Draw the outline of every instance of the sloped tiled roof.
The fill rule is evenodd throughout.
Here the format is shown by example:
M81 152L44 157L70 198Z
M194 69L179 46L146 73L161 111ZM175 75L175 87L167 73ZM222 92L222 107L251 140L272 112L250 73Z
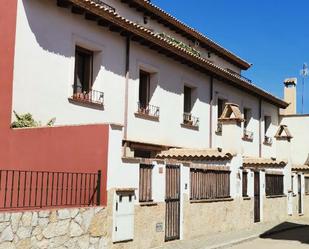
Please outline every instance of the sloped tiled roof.
M233 153L220 151L217 149L169 149L171 150L164 151L157 155L157 158L167 159L188 160L229 160L233 157Z
M121 0L131 5L136 5L139 9L144 11L147 15L154 16L163 20L167 24L182 31L186 36L199 41L199 42L204 44L205 46L209 47L216 52L221 56L231 61L242 69L246 69L250 68L251 64L233 53L229 51L200 32L185 24L181 21L149 1L150 0Z
M284 101L265 91L239 76L228 71L214 64L205 58L198 56L176 44L144 27L121 16L118 13L103 5L91 0L66 0L69 2L81 8L82 8L106 21L113 23L118 28L126 31L126 32L144 39L153 47L159 46L160 49L169 51L173 56L185 61L189 61L191 64L205 72L208 72L222 78L227 82L250 93L261 96L266 100L282 108L286 108L289 104Z
M285 167L287 163L286 161L273 159L271 158L262 158L248 157L244 157L243 159L243 163L244 167L252 167L271 168L277 168L275 167L281 168Z
M300 171L304 170L309 171L309 165L293 165L292 168L292 170L296 171Z

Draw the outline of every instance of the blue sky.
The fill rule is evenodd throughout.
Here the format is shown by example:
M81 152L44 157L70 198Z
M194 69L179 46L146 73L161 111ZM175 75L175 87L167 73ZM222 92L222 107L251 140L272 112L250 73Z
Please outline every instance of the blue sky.
M192 27L200 31L205 35L249 62L253 64L252 68L242 74L251 79L257 85L279 97L283 97L283 80L288 77L298 77L298 111L301 112L301 91L302 87L300 74L300 70L304 62L309 63L309 16L308 12L309 6L309 0L303 0L294 1L284 0L193 0L189 1L185 0L152 0L152 2L165 10ZM309 114L309 76L305 83L305 103L304 112Z

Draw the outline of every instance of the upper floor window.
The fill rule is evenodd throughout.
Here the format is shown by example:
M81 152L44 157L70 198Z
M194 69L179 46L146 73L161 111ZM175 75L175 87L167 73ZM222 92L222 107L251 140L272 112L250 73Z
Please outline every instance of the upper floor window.
M74 93L89 93L92 87L92 77L93 69L92 71L93 65L93 52L77 46L76 48L75 55L75 67L74 88Z
M191 113L192 109L192 89L190 87L184 86L184 112L187 113Z
M157 118L159 117L159 107L154 106L150 105L151 95L151 79L153 75L153 74L150 73L143 70L140 70L139 75L139 95L138 110L138 114L141 114L154 117Z
M150 73L140 70L140 74L139 91L139 99L140 107L142 108L146 108L148 105L150 101Z
M271 116L264 116L264 143L266 144L270 144L268 145L272 144L272 139L269 135L269 131L271 124Z
M244 126L243 139L248 141L252 141L253 139L253 132L248 129L252 116L252 113L250 108L244 108Z
M218 97L217 104L217 117L220 118L224 110L226 102L226 100L219 98Z
M217 118L219 119L221 116L223 112L227 101L224 99L218 98L217 103ZM222 123L218 121L217 124L217 128L216 133L219 135L223 134L222 133Z
M186 86L184 86L184 104L183 108L184 112L183 117L183 124L190 127L198 127L199 123L199 119L198 118L193 116L191 112L192 112L192 106L193 108L192 101L192 96L193 88Z
M75 53L75 65L74 74L73 97L74 100L82 101L103 105L103 93L98 91L93 90L93 60L94 54L92 51L76 46Z

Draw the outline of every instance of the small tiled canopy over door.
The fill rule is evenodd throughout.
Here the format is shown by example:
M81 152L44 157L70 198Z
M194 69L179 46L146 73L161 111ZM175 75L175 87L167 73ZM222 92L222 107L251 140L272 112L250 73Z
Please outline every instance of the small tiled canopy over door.
M133 240L134 232L134 200L135 196L134 195L134 191L117 191L116 194L114 210L114 223L113 238L113 242L128 241Z

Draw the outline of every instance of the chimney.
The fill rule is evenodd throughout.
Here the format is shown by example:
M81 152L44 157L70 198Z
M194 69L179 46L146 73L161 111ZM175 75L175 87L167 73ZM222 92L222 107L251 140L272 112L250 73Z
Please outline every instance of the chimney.
M284 80L284 99L289 105L283 112L284 115L292 115L297 113L297 108L296 103L297 101L296 92L297 78L289 78Z

